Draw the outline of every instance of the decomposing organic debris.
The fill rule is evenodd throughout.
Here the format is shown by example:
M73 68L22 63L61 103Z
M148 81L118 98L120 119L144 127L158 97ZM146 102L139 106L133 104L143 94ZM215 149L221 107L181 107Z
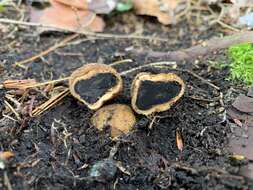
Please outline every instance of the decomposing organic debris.
M242 94L238 96L232 105L233 105L234 109L235 108L241 112L251 114L253 114L253 98L251 97L249 97L243 94Z
M253 86L251 86L248 91L247 95L248 97L252 97L253 99Z
M1 151L0 154L0 169L5 169L6 165L5 165L7 160L15 156L15 154L13 152L9 151Z
M252 152L253 134L253 97L251 97L252 93L252 86L248 91L247 95L241 94L236 98L231 107L227 109L227 113L230 118L235 122L233 123L229 123L232 134L229 138L229 150L234 153L233 154L237 155L241 155L242 156L236 159L241 161L244 157L245 158L252 160L253 158ZM247 177L252 178L253 178L253 164L249 162L249 164L245 166L240 169L240 174Z
M165 24L165 25L170 24L176 23L178 18L177 14L182 11L185 10L187 3L187 1L183 0L133 0L134 8L136 10L137 14L144 15L149 15L157 17L160 23Z
M121 104L113 104L104 107L100 109L95 113L91 119L92 124L97 128L102 131L104 127L109 126L111 131L111 135L112 137L116 137L124 133L128 133L133 127L136 122L136 119L134 114L132 110L129 106Z
M167 110L176 102L181 98L184 93L185 85L183 81L180 77L173 73L162 73L158 74L146 73L139 73L135 78L133 82L131 91L132 95L132 107L137 113L145 115L149 115L153 113Z
M71 94L86 105L91 109L97 109L101 107L103 103L109 100L118 95L122 88L123 84L122 80L120 76L114 68L104 64L100 64L94 63L92 64L88 64L74 71L70 77L69 82L69 86Z
M47 110L51 108L58 103L65 97L69 94L69 89L64 89L64 90L56 95L53 96L48 100L39 106L35 108L32 112L33 117L34 116L37 116L41 114Z
M68 7L64 2L54 0L50 0L50 2L51 6L43 10L33 9L31 9L30 17L31 22L32 22L49 25L55 29L50 29L52 30L56 30L56 28L63 29L61 30L82 31L87 31L87 30L95 32L99 32L103 31L105 24L102 18L98 16L94 12L87 10L81 10L77 8L71 6L71 3ZM39 31L39 32L43 32L49 30L44 28Z

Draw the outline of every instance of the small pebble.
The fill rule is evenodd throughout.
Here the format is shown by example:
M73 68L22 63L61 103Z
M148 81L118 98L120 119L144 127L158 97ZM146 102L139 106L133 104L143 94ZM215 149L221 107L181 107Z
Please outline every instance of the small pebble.
M89 176L93 178L95 180L100 182L104 182L112 180L116 173L117 169L115 162L111 159L106 159L101 161L100 161L93 165L91 169L90 168Z
M253 99L253 86L251 86L248 91L247 96L252 97Z

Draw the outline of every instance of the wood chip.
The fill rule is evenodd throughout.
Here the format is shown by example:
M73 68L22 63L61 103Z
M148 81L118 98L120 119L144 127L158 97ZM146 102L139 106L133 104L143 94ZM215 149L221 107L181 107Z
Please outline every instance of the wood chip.
M251 86L248 91L247 95L248 97L252 97L253 99L253 86Z
M236 99L232 105L233 105L233 107L242 112L247 113L253 114L253 98L249 97L245 95L239 95Z
M0 158L1 160L5 160L9 159L15 155L13 152L9 151L2 151L4 152L0 152Z
M16 89L23 90L29 87L30 86L37 84L36 80L32 79L27 79L23 80L7 80L2 83L3 87L7 89Z
M180 129L177 128L176 131L176 142L178 150L182 151L184 146L182 136Z

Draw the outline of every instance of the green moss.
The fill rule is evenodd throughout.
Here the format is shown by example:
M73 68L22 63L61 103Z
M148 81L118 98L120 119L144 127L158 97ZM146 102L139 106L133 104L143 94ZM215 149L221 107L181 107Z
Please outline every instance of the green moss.
M5 8L4 6L0 4L0 12L2 12L6 9Z
M216 69L220 69L218 70L226 68L227 66L227 64L222 61L223 62L219 61L216 61L208 60L208 64L211 68Z
M243 44L239 45L233 46L228 49L229 57L231 58L230 71L231 74L230 79L232 79L234 81L241 81L245 83L247 85L252 85L253 83L253 44Z
M10 0L0 0L0 12L2 12L6 10L6 7L12 3L14 3Z

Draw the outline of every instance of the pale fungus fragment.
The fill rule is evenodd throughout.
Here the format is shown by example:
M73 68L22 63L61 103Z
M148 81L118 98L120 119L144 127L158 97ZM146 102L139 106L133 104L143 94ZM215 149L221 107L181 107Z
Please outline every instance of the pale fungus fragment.
M174 104L181 98L184 93L185 89L185 85L183 81L180 77L173 73L165 73L155 74L143 72L138 74L135 78L132 84L131 91L132 95L132 99L131 101L132 107L137 113L145 115L149 115L156 112L160 112L168 110Z
M110 127L111 135L113 138L118 136L122 134L126 134L132 129L136 122L136 119L134 114L132 110L129 106L121 104L111 104L113 105L108 105L99 109L93 116L92 115L91 122L97 129L102 130L106 127Z
M89 109L95 110L99 108L107 101L113 98L121 92L123 84L121 77L116 70L109 66L104 64L92 63L93 64L88 64L74 71L71 75L69 81L69 86L71 94L80 101L86 105Z

